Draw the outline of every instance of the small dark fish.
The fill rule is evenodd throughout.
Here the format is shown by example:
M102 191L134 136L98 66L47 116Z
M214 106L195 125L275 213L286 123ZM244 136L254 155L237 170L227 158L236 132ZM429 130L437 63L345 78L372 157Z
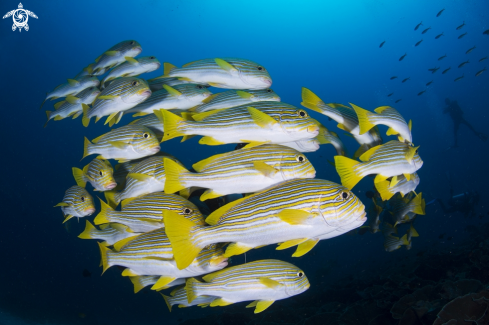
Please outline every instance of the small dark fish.
M452 240L453 238L453 236L449 236L448 238L447 236L447 240Z
M482 58L478 61L481 62L487 59L488 57L487 56Z
M421 44L421 42L424 40L422 40L418 41L415 45L415 47L416 47Z
M445 58L446 57L448 56L446 54L438 58L438 62L439 61Z
M385 43L385 42L384 40L381 44L380 42L379 48L382 48Z
M445 9L443 9L437 13L436 17L438 17L442 14Z
M395 80L393 79L399 78L397 76L393 76L389 79L391 80Z
M399 99L395 101L395 103L399 103L402 99Z
M450 67L446 69L441 73L443 74L447 73L451 68L452 67Z
M459 68L461 68L470 62L468 61L464 61L466 62L462 62L458 67Z
M433 80L429 82L425 85L427 86L431 85L433 82Z
M489 29L485 31L484 30L483 35L489 35Z
M463 20L463 24L457 27L456 30L460 30L461 29L465 26L465 22Z
M463 77L464 79L464 73L462 76L458 77L455 79L454 80L455 82L461 80Z
M432 28L430 27L422 31L422 34L424 34L430 30Z
M442 239L443 239L445 235L445 233L442 234L438 236L440 237L437 238Z
M476 47L475 45L474 47L473 47L466 51L466 54L468 54L473 51Z
M403 78L402 83L404 83L409 80L410 80L410 77L404 79Z
M421 22L417 25L416 26L414 29L415 31L418 30L419 27L422 26L422 22Z
M391 97L394 93L391 93L387 95L387 97Z
M485 68L479 71L475 74L476 77L480 75L485 71L486 71L486 67L483 67Z
M438 69L439 71L439 67L434 68L428 69L428 70L432 72L433 75L436 71L437 72Z
M443 31L442 33L436 36L435 35L435 39L438 39L442 36L444 36Z
M424 90L422 91L417 94L419 96L426 92L426 90Z
M406 53L400 57L399 60L400 61L401 61L406 57L407 53Z
M458 38L459 39L463 38L467 33L468 32L465 33L460 35Z
M91 273L86 269L84 269L82 273L83 277L91 277Z

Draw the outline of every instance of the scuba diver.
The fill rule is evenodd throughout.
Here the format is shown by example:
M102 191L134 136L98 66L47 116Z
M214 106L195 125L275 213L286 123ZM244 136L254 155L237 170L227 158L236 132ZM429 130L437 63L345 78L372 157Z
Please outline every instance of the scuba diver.
M465 124L473 133L483 141L487 141L488 137L483 132L478 132L464 119L463 114L464 114L457 101L451 101L448 97L444 100L447 105L443 112L444 114L448 113L453 121L454 125L454 145L448 148L449 149L458 147L458 141L457 136L458 130L461 124Z
M442 200L438 199L437 200L444 213L444 214L448 214L453 213L458 211L464 215L464 217L473 216L476 214L475 207L478 203L480 199L479 193L470 191L462 193L457 195L453 195L453 190L450 190L451 197L448 201L448 206L445 205Z

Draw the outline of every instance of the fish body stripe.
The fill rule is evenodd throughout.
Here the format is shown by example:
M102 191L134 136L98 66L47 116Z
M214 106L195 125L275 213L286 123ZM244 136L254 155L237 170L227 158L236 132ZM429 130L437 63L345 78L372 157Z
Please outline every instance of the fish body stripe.
M266 89L262 90L244 90L253 96L253 98L244 98L239 95L236 90L231 90L219 93L209 102L198 106L193 110L199 113L215 109L228 108L248 104L252 106L254 102L265 101L280 101L280 97L276 94L270 89Z

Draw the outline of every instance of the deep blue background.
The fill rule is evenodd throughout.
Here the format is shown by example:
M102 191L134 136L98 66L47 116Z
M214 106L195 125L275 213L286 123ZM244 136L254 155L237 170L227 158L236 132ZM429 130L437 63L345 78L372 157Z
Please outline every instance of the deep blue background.
M267 68L273 79L272 87L286 102L300 107L302 86L310 88L326 102L352 103L371 110L378 106L393 105L408 119L412 119L414 143L419 146L424 165L420 171L421 183L417 190L429 200L448 197L447 172L452 174L454 191L475 190L483 197L478 211L487 213L487 146L462 125L458 150L444 151L453 142L452 121L442 113L446 96L458 100L468 119L477 130L488 130L489 72L474 77L489 61L477 62L489 53L489 36L481 34L488 26L489 3L485 1L309 1L137 1L33 1L23 2L24 7L38 15L39 19L29 18L30 31L11 32L12 18L0 21L0 96L2 145L0 199L1 205L0 266L0 322L7 313L41 322L108 324L154 324L223 311L219 308L177 310L170 314L160 296L146 289L137 295L132 294L132 284L114 267L100 277L98 248L95 242L77 239L85 223L71 222L63 228L61 212L51 207L62 199L65 190L74 184L70 167L86 165L88 159L81 162L83 137L93 138L109 130L100 123L84 129L80 119L52 122L44 129L45 113L38 109L47 92L75 75L109 47L123 40L136 39L142 46L144 56L154 55L162 62L170 62L178 66L194 60L213 57L240 57L256 61ZM427 215L418 217L416 225L421 236L413 241L413 249L385 253L381 235L345 236L321 242L310 254L292 261L305 270L315 291L340 275L363 272L378 272L384 262L396 262L434 245L447 250L462 239L464 226L485 221L477 219L468 220L457 214L445 217L436 205L427 208ZM162 145L162 149L173 154L189 167L201 159L233 149L231 145L216 147L201 146L193 139L183 144L176 139ZM327 162L335 153L332 146L324 145L319 151L307 155L317 169L317 177L336 181L340 178ZM247 253L247 260L273 257L290 260L291 250L278 252L269 247ZM323 116L311 113L329 128L339 133L351 153L356 150L357 144ZM353 190L366 203L364 194L372 185L372 178L366 178ZM18 7L17 1L0 1L0 15ZM422 96L416 96L430 79L435 81ZM438 235L445 232L455 238L449 242L438 239ZM84 268L92 272L92 278L81 277ZM142 76L150 78L163 74L161 70ZM461 69L456 67L466 59L471 62ZM232 262L241 264L245 257L239 256ZM413 27L422 21L424 25L416 32ZM461 31L454 29L464 21L466 25ZM434 75L426 69L441 67ZM463 73L466 77L458 82L452 81ZM434 17L442 7L446 9L440 17ZM465 51L475 45L476 49L466 56ZM433 38L442 31L446 35L437 40ZM444 76L440 72L450 66L451 70ZM421 31L430 26L431 30L421 36ZM463 39L456 39L463 32L469 32ZM401 62L397 61L405 52L407 57ZM326 275L320 282L315 274ZM53 109L48 102L43 109ZM413 47L422 38L422 45ZM388 80L395 74L399 79ZM437 61L445 53L447 58Z

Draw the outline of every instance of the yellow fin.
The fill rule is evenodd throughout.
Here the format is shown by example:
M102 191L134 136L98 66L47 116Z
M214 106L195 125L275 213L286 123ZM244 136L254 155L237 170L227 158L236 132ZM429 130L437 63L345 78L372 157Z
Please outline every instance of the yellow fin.
M72 86L78 86L80 84L77 80L71 79L67 79L68 83Z
M164 84L163 87L170 95L175 96L181 96L182 94L181 92L172 87L168 85Z
M270 141L261 142L253 141L243 140L239 140L243 143L249 143L242 148L243 149L247 149L251 148L265 144L269 143Z
M296 250L292 256L293 257L299 257L304 255L308 252L316 245L319 240L320 239L309 239L299 244Z
M386 133L386 135L398 135L399 133L390 127L389 127Z
M342 156L334 156L335 163L335 167L341 179L342 185L346 187L351 190L363 177L358 175L358 173L355 168L362 164L349 158Z
M363 134L367 132L376 125L370 120L371 115L376 115L358 106L351 103L349 104L352 106L356 113L358 118L360 130L359 134Z
M172 305L170 303L168 298L170 297L163 295L165 294L160 293L161 295L164 299L166 304L169 309L170 313L172 309Z
M226 250L224 254L225 257L229 257L242 254L245 253L253 248L253 247L248 246L240 243L230 243L226 248Z
M109 95L100 95L95 99L100 100L112 100L116 98L117 98L117 96Z
M369 149L360 156L359 159L364 162L369 160L374 153L380 148L381 148L381 145L379 145L374 147L373 147Z
M410 181L411 178L411 174L407 173L405 174L403 174L406 179L406 181Z
M107 118L104 124L105 125L107 124L114 119L114 118L118 113L119 112L114 112L110 114ZM110 124L109 125L110 127Z
M89 140L85 137L84 140L84 151L82 159L86 157L91 154L88 153L89 147L91 144Z
M124 270L121 275L124 276L133 277L131 276L136 276L140 275L136 273L135 272L128 268L124 269Z
M265 176L270 178L276 175L276 174L280 171L269 165L264 162L260 161L255 161L254 163L253 161L254 168L264 175Z
M383 201L386 201L390 199L395 193L391 190L390 189L389 182L387 181L383 181L375 183L375 186L377 190L380 194L382 198Z
M101 135L98 137L92 140L92 143L96 143L95 144L99 142L101 138L105 136L107 134L102 134L104 135Z
M237 69L229 63L227 61L217 58L215 60L216 64L224 70L228 72L237 71Z
M186 188L185 184L181 180L181 176L185 174L190 172L180 165L171 159L167 158L164 158L164 166L166 177L164 189L165 193L169 194L174 193Z
M410 131L412 131L412 120L409 120L408 125Z
M97 230L87 219L86 221L86 226L84 230L78 237L78 238L85 239L93 239L91 232L94 230L97 231Z
M418 149L421 146L416 146L418 147L409 147L405 156L408 162L411 163L414 158L414 155L417 153Z
M377 108L373 110L377 113L380 114L385 110L393 107L387 106L379 106L381 107L377 107Z
M244 201L248 197L245 197L238 199L227 204L219 208L211 213L205 220L206 223L210 225L216 225L219 221L222 215L229 211L232 208L238 204Z
M202 202L208 199L212 199L215 198L220 197L223 195L216 192L211 189L207 189L200 197L200 201L202 201Z
M235 92L237 93L237 95L244 99L248 99L249 100L255 97L253 94L243 91L239 90Z
M185 81L192 82L193 80L187 77L178 77L177 79L181 81Z
M421 215L425 215L425 202L422 198L422 193L420 193L415 197L414 197L410 203L414 205L413 212L413 213Z
M203 100L202 99L202 103L206 104L213 100L215 98L220 94L218 93L216 94L212 94L212 95L208 97ZM191 108L190 110L192 110Z
M285 286L284 285L277 281L270 278L265 277L261 277L260 279L259 277L259 282L269 288L274 289L276 290L281 288Z
M114 250L119 251L128 243L136 238L138 236L133 236L121 240L113 244Z
M225 306L233 304L235 302L232 302L228 301L223 298L218 298L214 300L210 303L211 308L212 307L219 306Z
M258 300L257 300L255 301L254 301L247 305L245 308L249 308L256 307L256 306L258 302Z
M299 238L301 239L296 239L287 241L280 244L276 249L277 250L282 250L298 245L303 242L307 240L307 238Z
M83 112L82 111L78 111L80 112L75 112L77 113L73 114L72 119L75 119L79 117Z
M273 125L277 123L279 123L269 115L260 111L257 109L253 107L248 107L247 109L255 123L259 126L263 128L272 126Z
M66 98L66 101L71 104L76 104L79 99L80 98L70 95L69 94Z
M209 116L213 115L225 109L225 108L223 109L216 109L200 113L192 115L193 120L196 121L201 121L208 117Z
M132 201L136 199L138 197L133 197L131 198L127 198L121 201L121 209L125 209L123 208Z
M364 144L362 145L356 150L354 154L354 158L358 158L359 157L369 149L368 145ZM347 135L349 134L344 134Z
M411 223L410 227L410 231L411 237L419 237L419 234L414 227L412 223Z
M200 161L192 165L192 167L195 171L200 172L207 166L219 160L225 154L219 154L215 155Z
M195 61L193 61L185 64L181 67L187 67L195 63L201 61L199 60Z
M130 279L134 286L134 293L137 293L144 288L144 286L141 281L142 276L133 276L135 277L130 277Z
M177 67L169 63L165 62L164 65L164 75L161 77L167 77L173 70L177 68Z
M311 218L313 215L309 212L297 209L284 209L277 214L278 218L285 222L286 222L292 225L297 225L306 224L309 218Z
M208 145L221 145L226 143L217 140L209 136L204 136L199 140L199 144Z
M88 127L90 120L90 118L88 116L89 106L85 104L82 103L82 108L83 112L82 123L84 127Z
M208 274L204 275L202 278L204 281L208 283L211 282L218 276L224 272L228 270L225 269L224 269Z
M102 275L110 266L108 263L108 253L112 251L107 247L102 244L103 243L98 242L100 252L102 261L103 270Z
M340 123L336 125L338 126L337 127L342 130L348 132L350 131L346 126Z
M160 111L164 121L164 135L162 141L166 141L173 138L186 135L186 134L183 133L179 131L179 125L180 125L186 121L182 118L166 110L162 109Z
M259 313L265 310L271 305L274 303L274 300L260 300L256 305L256 307L254 311L255 314Z
M135 59L132 57L126 57L128 56L124 57L127 62L134 65L134 64L138 64L139 62Z
M385 176L380 174L377 174L374 180L374 184L375 183L381 182L387 180L388 177L389 179L389 176Z
M310 90L304 87L302 89L302 101L301 105L312 110L322 114L323 110L318 107L319 104L324 104L324 102L314 93Z
M105 224L110 222L110 220L108 217L108 215L109 213L114 211L110 206L101 199L99 197L100 202L101 210L98 214L94 219L93 221L95 224L96 225Z
M389 187L390 185L391 189L393 187L399 182L398 179L398 178L399 177L396 176L392 177Z
M185 291L186 289L188 303L190 303L198 297L198 296L195 291L196 291L195 288L200 282L198 281L194 278L190 278L186 280Z
M107 51L103 54L110 56L114 56L119 54L119 51Z
M149 115L151 113L143 112L140 112L133 114L132 117L136 117L145 116ZM133 122L129 123L131 124L135 122L134 120Z
M64 202L61 202L54 206L55 207L60 207L65 206L65 207L69 206L69 204Z
M407 235L405 234L401 239L402 245L409 245L409 241L407 239Z
M63 223L63 224L75 216L71 215L67 215L64 220Z
M127 178L132 178L141 182L145 182L154 177L146 174L138 173L129 173L127 176Z
M74 167L72 169L73 176L78 186L85 188L86 184L86 182L84 174L82 170L78 168Z
M114 147L115 147L122 150L126 148L129 144L122 141L108 141L108 143Z
M117 193L115 190L111 190L109 191L105 191L104 194L106 200L108 205L112 208L115 209L117 206L119 202L115 197Z
M150 288L153 290L158 290L163 288L170 283L176 279L176 277L166 276L160 276L160 277L156 283Z
M66 101L61 101L54 104L54 109L57 110L58 110L60 106L64 104Z

